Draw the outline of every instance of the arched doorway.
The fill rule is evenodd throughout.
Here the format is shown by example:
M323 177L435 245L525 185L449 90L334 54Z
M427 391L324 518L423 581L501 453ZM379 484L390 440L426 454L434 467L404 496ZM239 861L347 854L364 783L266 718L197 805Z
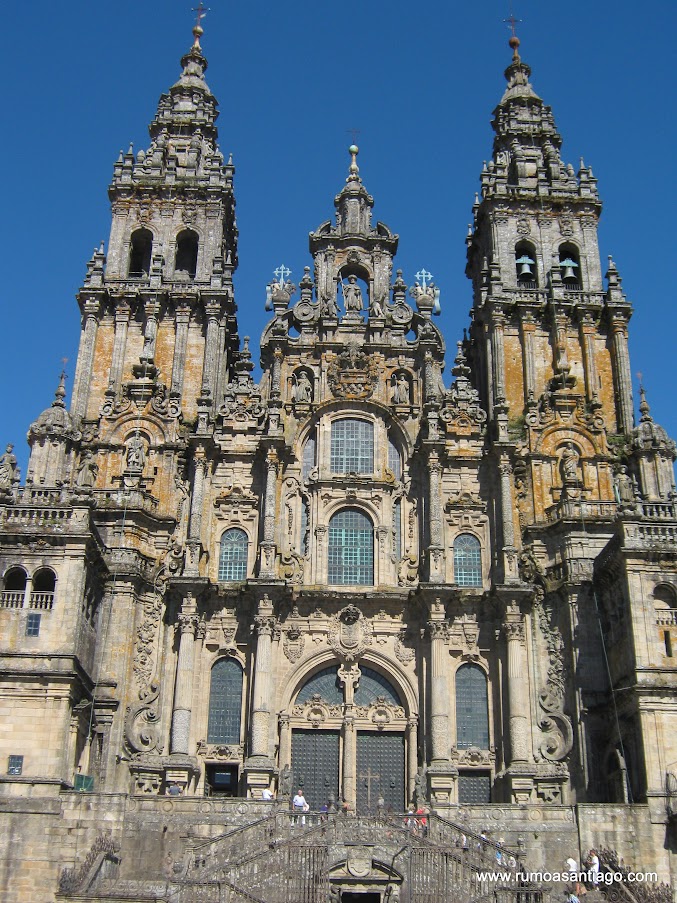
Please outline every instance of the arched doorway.
M363 814L381 809L402 812L409 796L407 777L407 758L415 755L416 742L407 742L407 731L415 731L415 723L407 719L400 695L388 678L379 671L367 665L340 666L336 663L316 672L308 678L296 695L289 719L291 732L290 757L294 790L301 788L311 809L318 810L326 804L341 806L345 801L351 809ZM281 765L284 758L284 750L281 742Z

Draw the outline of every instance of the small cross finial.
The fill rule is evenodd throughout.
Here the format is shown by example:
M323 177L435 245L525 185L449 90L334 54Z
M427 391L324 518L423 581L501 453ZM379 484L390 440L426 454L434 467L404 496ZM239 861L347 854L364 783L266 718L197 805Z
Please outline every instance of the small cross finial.
M291 270L285 267L283 263L273 271L273 272L276 277L279 284L283 286L286 281L287 277L291 275Z
M357 139L360 134L360 130L356 128L351 128L347 130L347 134L351 135L352 140L352 144L357 144Z
M511 15L507 18L502 21L507 24L508 24L511 30L512 38L516 37L516 30L515 26L523 21L515 17L511 10Z
M421 286L425 290L433 277L432 273L428 272L423 268L414 275L417 281Z
M194 46L198 47L200 46L199 42L200 36L204 33L201 25L201 21L206 15L210 8L204 6L201 0L199 0L198 7L192 9L196 14L196 23L193 28L193 33L195 37Z

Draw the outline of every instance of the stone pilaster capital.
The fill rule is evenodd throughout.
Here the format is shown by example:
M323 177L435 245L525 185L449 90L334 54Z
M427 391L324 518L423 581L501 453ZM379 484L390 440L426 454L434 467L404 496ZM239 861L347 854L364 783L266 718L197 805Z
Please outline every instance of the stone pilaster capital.
M447 641L449 634L449 622L445 619L438 619L434 620L430 620L426 623L431 640L440 640Z
M515 617L510 617L510 619L506 619L503 624L503 630L508 642L515 641L525 644L525 625L521 614L519 614Z
M183 613L183 612L178 615L178 623L180 632L182 635L190 633L191 635L195 636L199 625L199 616L195 613Z
M291 717L289 713L281 713L278 717L278 723L280 728L288 728L291 721Z
M419 721L418 715L412 715L407 720L407 727L411 730L417 730Z
M501 454L499 462L499 471L502 476L509 476L512 474L513 470L508 454Z
M218 321L221 313L221 303L213 298L205 302L204 309L208 320L212 321Z
M274 617L265 615L257 615L254 619L255 628L259 636L267 636L272 637L276 624L276 620Z
M98 321L99 316L101 312L101 306L98 298L90 297L84 301L83 308L83 315L85 320L94 319Z

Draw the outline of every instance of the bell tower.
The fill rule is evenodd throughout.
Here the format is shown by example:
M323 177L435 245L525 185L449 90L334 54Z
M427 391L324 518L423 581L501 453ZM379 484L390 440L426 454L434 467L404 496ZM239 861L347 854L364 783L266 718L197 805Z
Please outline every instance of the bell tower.
M597 235L601 204L592 170L581 161L578 173L561 159L561 140L551 110L535 92L529 80L531 71L519 54L519 39L512 37L513 58L505 73L508 84L491 121L495 132L492 158L481 170L481 194L473 206L474 222L469 231L467 273L473 285L471 352L481 396L492 422L494 439L501 443L517 443L523 456L517 468L531 469L530 489L519 502L521 523L547 518L546 511L566 496L601 501L614 499L607 438L628 436L633 428L633 400L626 330L633 309L622 292L621 281L613 261L609 261L604 284ZM577 456L578 478L573 480L573 452Z
M182 72L178 80L160 99L155 117L149 127L151 143L147 150L120 152L108 192L112 208L112 222L107 254L102 244L89 262L85 281L78 298L82 314L82 330L71 412L76 421L94 422L124 406L131 399L148 400L152 394L174 415L194 420L199 406L210 412L226 383L238 342L231 275L237 265L237 240L232 161L225 162L217 143L217 102L204 78L207 65L200 43L202 28L196 25L193 44L181 61Z

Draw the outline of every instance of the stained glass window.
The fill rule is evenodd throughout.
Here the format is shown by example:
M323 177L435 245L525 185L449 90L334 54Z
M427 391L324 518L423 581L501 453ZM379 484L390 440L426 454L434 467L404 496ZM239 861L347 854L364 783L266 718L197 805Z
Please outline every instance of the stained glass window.
M401 705L400 699L395 689L386 678L379 673L369 668L362 666L359 684L355 692L354 699L356 705L367 706L374 702L377 697L385 697L387 701L394 705Z
M211 671L210 699L207 743L230 744L239 744L240 740L241 705L242 696L243 674L240 664L232 658L225 658L217 661Z
M456 673L456 703L457 747L463 749L474 747L485 749L489 748L488 701L487 686L487 679L483 670L477 665L468 664L460 667Z
M301 704L310 700L312 696L318 694L326 703L339 705L343 703L343 693L338 681L337 672L337 667L335 665L322 670L313 675L303 686L297 696L296 703Z
M373 585L373 569L374 547L373 525L366 515L356 509L345 509L335 514L329 525L328 582L332 585Z
M454 567L454 581L457 586L482 586L481 548L479 540L470 534L464 533L456 537L453 545Z
M333 421L331 431L331 472L338 474L345 473L372 474L374 470L374 424L365 420L347 419Z
M218 577L219 581L241 581L245 579L247 574L248 542L247 534L243 530L236 528L231 528L222 535L220 548L219 569Z

